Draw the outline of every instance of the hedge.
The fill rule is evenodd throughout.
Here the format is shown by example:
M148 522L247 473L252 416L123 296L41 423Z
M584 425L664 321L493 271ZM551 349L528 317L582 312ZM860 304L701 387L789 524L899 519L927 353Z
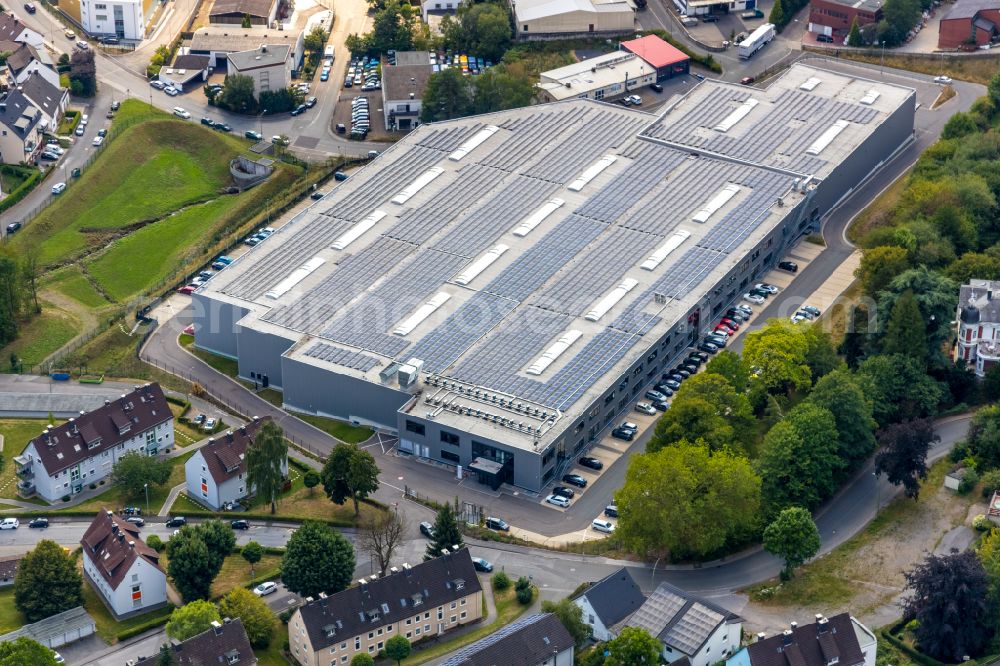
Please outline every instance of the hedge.
M11 165L0 165L0 172L11 174L14 173L29 171L31 172L25 180L7 196L0 203L0 213L12 207L27 196L41 178L41 172L36 169Z
M901 651L922 666L953 666L950 664L939 661L913 648L901 640L894 634L900 632L906 622L902 621L889 627L877 630L880 635L897 649ZM974 666L979 663L990 664L997 660L1000 655L990 655L976 659L972 659L966 662L963 662L963 666Z
M170 612L160 617L154 618L145 622L128 628L123 630L116 635L118 642L123 641L138 635L152 629L157 628L167 623L170 617Z

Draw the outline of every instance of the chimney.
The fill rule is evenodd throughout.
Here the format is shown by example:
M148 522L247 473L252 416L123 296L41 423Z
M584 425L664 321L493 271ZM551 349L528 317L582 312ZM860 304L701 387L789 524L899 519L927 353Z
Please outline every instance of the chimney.
M104 401L105 406L109 406L110 404L110 400L106 399Z
M765 640L767 635L763 632L759 632L756 636L757 638L757 642L760 642Z
M827 618L821 616L817 621L817 633L822 634L826 633L829 629L829 622Z
M86 412L84 410L80 410L79 414L81 415L79 416L85 416Z
M212 627L214 632L217 636L222 634L222 624L214 620L210 623Z
M793 633L796 629L797 631L798 626L797 622L791 620L790 624L790 628Z
M415 93L411 92L410 94L409 92L409 99L413 100L414 98L415 100Z
M111 510L107 510L106 513L107 517L113 522L113 513Z
M232 621L231 618L227 617L226 616L223 620L223 624L229 625Z
M130 539L128 543L131 550L135 548L135 541L131 540Z
M460 546L458 545L453 545L452 547L452 551L453 553L457 553L460 548Z
M440 551L440 555L446 557L451 553L447 547L442 547Z
M793 642L793 634L792 630L784 630L782 634L782 646L790 646Z

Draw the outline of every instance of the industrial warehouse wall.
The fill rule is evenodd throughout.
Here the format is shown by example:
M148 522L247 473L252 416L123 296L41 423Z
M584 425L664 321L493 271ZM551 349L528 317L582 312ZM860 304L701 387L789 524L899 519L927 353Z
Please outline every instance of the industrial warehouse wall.
M288 409L368 424L392 430L396 429L396 411L411 397L407 393L393 388L344 375L287 357L282 357L282 372L284 405Z
M194 293L192 297L192 318L195 328L195 347L236 359L238 355L237 332L237 322L248 313L247 309L213 299L202 294Z
M294 340L244 327L238 326L237 342L238 352L239 376L247 380L263 383L262 376L266 375L270 387L283 388L282 375L282 355L296 342Z

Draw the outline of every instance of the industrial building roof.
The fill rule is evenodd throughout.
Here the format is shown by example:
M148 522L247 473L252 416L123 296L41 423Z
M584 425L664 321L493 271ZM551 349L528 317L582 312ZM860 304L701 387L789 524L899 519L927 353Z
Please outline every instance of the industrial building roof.
M227 55L228 60L237 71L246 71L268 67L285 65L289 57L291 47L286 44L262 45L252 50L232 52Z
M826 170L858 146L912 92L796 64L766 91L707 82L661 117L587 100L570 100L423 126L401 140L201 288L201 293L249 311L239 325L295 341L285 355L310 366L396 387L398 369L412 358L422 361L420 414L428 413L441 424L529 449L554 439L559 419L574 419L641 357L651 354L650 342L663 336L787 216L803 195L791 187L796 178ZM748 145L719 145L715 156L699 148L714 136L740 135ZM808 149L840 119L847 123L814 157ZM738 120L744 102L752 97L770 114ZM871 89L879 94L874 105L861 104L860 93ZM823 81L806 94L798 85L813 78Z
M640 78L655 74L656 68L632 53L619 51L612 51L577 63L541 73L538 87L546 91L552 99L559 100L577 97L612 85L617 82L624 84L627 78L633 85L637 85Z
M92 634L96 627L94 620L81 605L48 617L34 623L24 625L9 633L0 635L0 642L10 642L22 637L29 638L43 645L57 647L67 642L66 638L73 640Z
M196 30L186 47L190 52L201 53L246 51L256 49L262 44L272 45L285 44L292 46L296 45L301 35L301 31L284 31L260 27L245 28L235 25L202 27Z
M385 100L394 101L412 99L421 100L425 91L433 69L428 60L425 64L404 64L390 65L386 64L382 66L383 88L383 96Z
M665 41L657 35L649 35L636 39L622 42L621 47L637 55L654 67L661 68L690 59L688 55Z
M517 22L531 21L576 12L600 13L611 12L634 11L634 6L627 0L517 0L513 4Z
M214 4L210 12L210 16L221 16L225 15L242 16L247 16L268 19L271 15L277 0L215 0Z
M1000 1L996 0L956 0L942 20L963 19L970 19L976 16L980 12L986 10L996 10L1000 9Z
M826 0L829 2L871 13L875 13L882 9L883 5L883 0Z

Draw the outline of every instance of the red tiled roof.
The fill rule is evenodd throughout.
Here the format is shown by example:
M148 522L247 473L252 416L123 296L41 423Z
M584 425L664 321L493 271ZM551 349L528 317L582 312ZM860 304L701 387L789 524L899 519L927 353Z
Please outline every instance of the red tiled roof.
M211 441L200 449L210 473L216 484L221 483L240 474L246 473L245 452L264 422L271 417L265 417L251 422L244 426L225 433Z
M621 46L638 56L657 69L689 60L689 56L655 35L648 35L641 38L622 42Z
M137 558L142 557L162 572L159 562L159 554L142 540L139 535L139 528L108 511L102 510L96 517L81 539L81 545L95 566L112 588L116 589L123 580Z

